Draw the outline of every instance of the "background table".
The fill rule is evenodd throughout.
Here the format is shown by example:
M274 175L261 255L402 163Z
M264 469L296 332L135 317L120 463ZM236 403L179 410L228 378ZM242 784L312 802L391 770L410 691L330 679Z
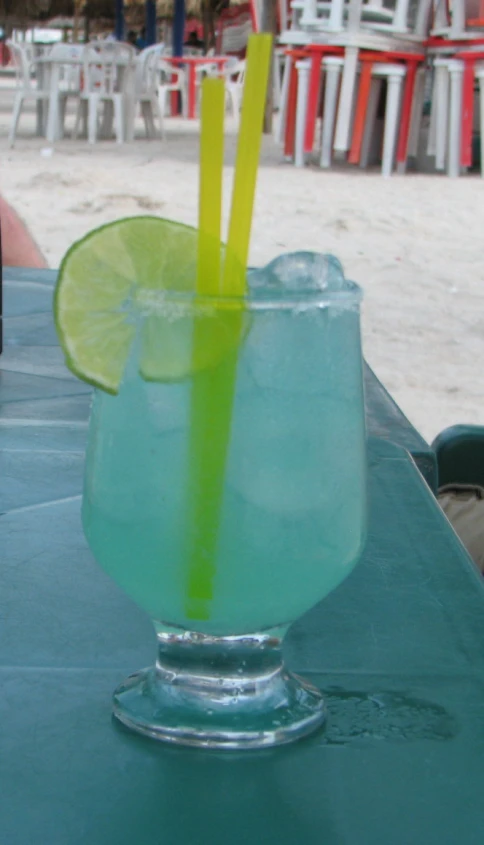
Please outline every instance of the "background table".
M81 72L85 64L83 54L60 58L46 54L36 60L39 75L38 86L50 92L47 114L45 112L45 101L39 99L37 117L37 134L44 135L49 143L53 143L59 139L59 103L58 98L61 68L66 67L78 68ZM134 77L136 65L125 58L119 56L115 63L119 76L118 84L125 101L124 106L125 115L124 120L124 132L126 139L129 134L129 129L134 118Z
M481 845L484 820L482 761L484 752L484 596L482 582L408 454L390 442L370 438L370 534L364 559L345 583L293 627L287 642L288 663L326 691L329 713L327 730L292 746L257 753L225 754L170 748L131 734L110 720L111 690L126 674L153 661L155 640L149 621L94 563L81 533L79 514L83 452L89 389L65 374L46 305L50 300L55 273L16 272L5 271L6 357L0 358L1 566L0 607L0 827L2 845L225 845L449 845Z
M162 56L164 60L178 67L183 67L185 64L188 68L188 81L187 110L189 119L195 119L196 115L196 69L205 66L215 65L220 73L222 72L224 67L228 60L229 56L196 56L168 57Z

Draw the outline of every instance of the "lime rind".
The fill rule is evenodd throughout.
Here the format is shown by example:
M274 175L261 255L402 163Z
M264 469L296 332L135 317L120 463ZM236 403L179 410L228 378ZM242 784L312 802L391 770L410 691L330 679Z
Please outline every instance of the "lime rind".
M198 229L149 215L118 220L100 227L72 245L61 263L54 299L55 324L67 365L76 376L109 393L117 394L136 333L141 330L140 374L148 381L176 381L215 364L240 343L240 301L233 311L226 307L198 308L196 297L178 313L168 301L171 294L195 293L197 269ZM158 294L167 291L166 304ZM192 347L196 323L197 343Z

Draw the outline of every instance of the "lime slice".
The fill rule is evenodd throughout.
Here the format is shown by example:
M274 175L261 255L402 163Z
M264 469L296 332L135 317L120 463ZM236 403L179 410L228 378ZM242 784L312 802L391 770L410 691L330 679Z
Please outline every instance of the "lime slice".
M96 229L71 246L61 263L54 302L56 328L69 368L80 378L113 394L118 392L138 323L142 328L140 370L144 378L159 381L179 380L200 369L215 365L230 347L237 345L241 338L240 332L232 331L233 311L211 307L195 310L190 299L181 307L167 300L166 305L153 293L165 290L177 293L194 292L196 278L198 233L196 229L159 218L145 216L123 219ZM192 350L192 340L195 311L204 324L203 339Z

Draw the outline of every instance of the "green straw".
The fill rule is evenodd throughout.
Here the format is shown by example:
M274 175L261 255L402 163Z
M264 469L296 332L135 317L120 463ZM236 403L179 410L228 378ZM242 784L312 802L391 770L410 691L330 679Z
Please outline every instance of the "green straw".
M207 380L203 372L194 376L191 395L188 498L188 577L186 609L187 618L202 619L209 617L209 603L212 597L212 583L215 572L214 561L219 515L226 449L223 436L226 427L218 411L219 386L215 380ZM225 90L223 79L206 79L202 83L200 156L199 232L197 278L197 293L201 296L210 296L220 292L221 248L220 238L221 228ZM207 334L207 321L202 317L194 318L192 358L194 372L198 369L197 362L210 338ZM212 418L221 430L213 431Z
M189 556L187 594L185 609L188 619L206 620L210 618L216 570L216 557L225 482L226 464L230 438L239 344L243 332L244 310L240 308L217 310L217 319L224 322L233 342L226 349L226 343L217 351L215 346L223 335L210 335L210 319L203 317L194 320L192 361L194 373L201 353L209 344L213 346L215 366L193 375L191 402L188 502ZM245 278L264 110L270 60L271 36L259 35L249 37L246 73L227 249L223 275L220 280L220 226L223 153L223 101L213 85L214 80L205 80L202 86L202 118L200 160L199 246L197 276L197 293L202 296L220 293L225 296L242 297L245 292Z
M246 284L245 277L248 257L256 183L271 56L272 37L269 33L249 36L248 44L244 90L234 181L226 257L223 275L222 288L224 295L242 296L245 292Z
M220 246L222 201L222 184L224 141L224 121L225 91L224 80L220 78L205 78L202 83L200 160L199 230L197 282L197 292L203 296L219 294L221 253Z

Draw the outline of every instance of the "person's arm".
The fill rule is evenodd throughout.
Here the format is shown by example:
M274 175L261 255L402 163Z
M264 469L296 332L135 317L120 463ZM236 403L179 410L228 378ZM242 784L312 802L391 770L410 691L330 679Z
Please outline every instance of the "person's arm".
M17 214L4 198L0 196L0 218L3 266L18 266L38 268L48 267L45 259L25 225Z

